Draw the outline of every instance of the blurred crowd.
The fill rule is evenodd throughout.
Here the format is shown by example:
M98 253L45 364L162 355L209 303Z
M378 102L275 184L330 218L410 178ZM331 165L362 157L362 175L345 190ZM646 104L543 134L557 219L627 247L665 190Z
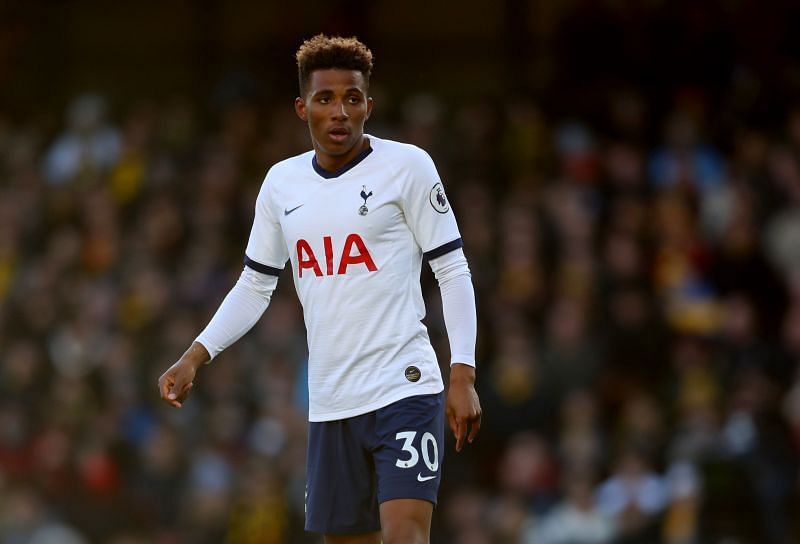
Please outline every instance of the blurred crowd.
M457 455L448 437L442 488L433 528L436 544L788 543L800 540L800 365L800 110L787 106L773 126L743 120L715 130L720 120L735 117L746 76L722 104L693 88L683 89L657 108L635 87L608 88L602 115L592 119L551 113L533 98L444 100L433 93L396 97L376 86L376 110L367 132L420 145L434 157L459 221L479 303L478 387L484 411L483 427L476 443ZM227 100L210 107L182 97L114 108L105 96L86 94L75 97L65 112L19 120L0 114L0 541L6 544L108 544L319 543L302 531L307 403L305 330L290 275L285 273L267 312L249 334L200 371L191 398L180 411L159 401L156 379L190 345L239 275L259 184L270 164L309 148L307 129L294 115L290 100ZM426 267L423 276L431 337L447 376L448 347L436 282Z

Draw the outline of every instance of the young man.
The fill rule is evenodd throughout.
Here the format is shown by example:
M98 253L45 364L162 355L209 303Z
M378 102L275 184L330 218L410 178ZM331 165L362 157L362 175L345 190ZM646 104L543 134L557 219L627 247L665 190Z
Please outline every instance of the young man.
M255 219L246 251L244 272L204 331L174 365L158 380L162 399L179 408L187 396L198 368L242 336L265 311L281 270L290 259L295 286L304 311L309 347L310 423L307 468L306 530L323 533L327 544L427 544L441 473L445 411L460 452L465 441L472 442L480 428L481 410L475 389L474 354L476 326L474 292L455 219L431 158L419 148L366 135L363 128L374 104L368 93L373 54L360 41L320 35L305 42L297 52L300 92L294 106L299 117L308 124L313 150L272 166L257 198ZM422 320L424 308L419 279L422 256L426 257L439 283L451 351L450 381L445 409L441 373Z

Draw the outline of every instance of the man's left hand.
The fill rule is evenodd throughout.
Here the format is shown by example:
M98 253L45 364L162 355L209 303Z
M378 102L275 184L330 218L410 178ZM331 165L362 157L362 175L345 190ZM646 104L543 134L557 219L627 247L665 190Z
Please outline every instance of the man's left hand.
M446 413L450 427L456 438L456 451L460 452L465 440L469 443L473 442L480 428L482 411L477 393L474 386L475 382L475 369L471 366L455 362L451 367L449 387L446 404Z

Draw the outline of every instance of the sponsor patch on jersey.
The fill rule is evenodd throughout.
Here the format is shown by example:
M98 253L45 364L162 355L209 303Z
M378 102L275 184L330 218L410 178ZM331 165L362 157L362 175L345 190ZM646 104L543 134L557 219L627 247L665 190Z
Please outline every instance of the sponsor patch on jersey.
M442 184L439 182L432 187L430 194L430 202L435 211L442 214L446 213L449 209L449 203L446 197Z
M421 372L419 368L415 366L410 366L405 369L405 376L408 381L413 382L418 382L421 377Z

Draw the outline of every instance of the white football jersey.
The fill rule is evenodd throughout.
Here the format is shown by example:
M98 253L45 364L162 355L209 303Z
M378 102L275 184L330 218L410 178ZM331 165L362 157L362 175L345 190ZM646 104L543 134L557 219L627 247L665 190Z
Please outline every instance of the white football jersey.
M313 150L277 163L268 172L257 199L255 220L246 250L245 264L259 272L277 275L289 259L296 289L304 312L309 352L309 421L326 421L351 417L372 411L409 396L442 392L444 383L425 326L420 322L426 313L419 280L423 255L430 259L460 248L462 244L456 221L430 156L415 146L369 136L370 147L336 173L325 172L317 165Z

